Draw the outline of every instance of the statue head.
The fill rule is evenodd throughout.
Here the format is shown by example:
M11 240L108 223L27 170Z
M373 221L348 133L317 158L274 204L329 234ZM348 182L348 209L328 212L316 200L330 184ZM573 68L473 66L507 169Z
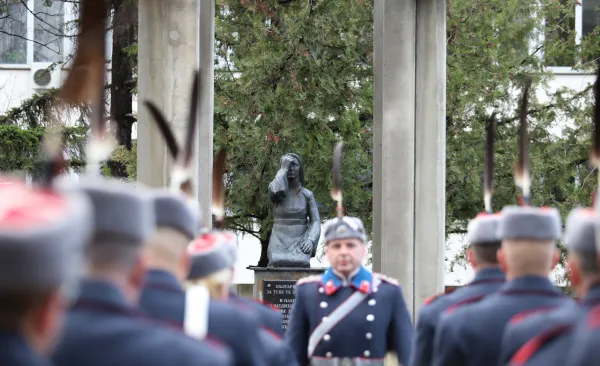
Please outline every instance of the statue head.
M297 154L291 153L285 153L280 160L280 167L283 168L287 160L292 160L289 166L288 171L288 180L295 180L299 181L301 185L304 185L304 175L303 164L301 158Z

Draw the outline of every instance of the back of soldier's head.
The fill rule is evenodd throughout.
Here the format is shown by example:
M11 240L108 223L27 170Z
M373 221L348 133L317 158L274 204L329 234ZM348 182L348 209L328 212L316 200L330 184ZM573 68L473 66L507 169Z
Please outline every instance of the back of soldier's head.
M595 228L597 215L592 208L577 208L571 211L567 219L564 237L564 243L568 250L570 261L574 262L578 270L584 276L597 276L600 272L597 260L597 252L595 242L595 236L596 230Z
M140 257L142 249L155 230L155 215L150 195L145 189L135 187L129 183L113 180L91 180L82 182L79 188L91 201L94 209L95 219L95 227L93 239L85 252L91 270L129 271Z
M58 319L66 307L66 303L77 296L77 283L81 274L83 248L91 235L93 221L91 204L84 196L72 193L62 194L36 188L29 188L17 182L10 184L3 182L0 186L0 203L2 210L0 214L0 330L22 331L26 323L29 333L34 332L38 343L48 343L51 339L40 339L54 336L60 323Z
M501 215L499 214L493 214L481 213L469 222L466 238L469 244L470 249L478 266L494 265L498 265L497 253L501 245L501 241L498 235L498 227Z
M180 194L173 193L165 190L152 190L152 198L155 214L155 220L156 230L150 239L147 248L154 256L159 256L168 261L179 261L190 241L198 234L201 223L199 209L194 209L186 199Z
M518 206L507 206L502 211L502 217L498 226L498 234L502 241L502 254L506 262L507 270L517 275L534 274L540 274L551 271L557 259L556 242L560 237L562 229L560 215L557 209L544 207Z

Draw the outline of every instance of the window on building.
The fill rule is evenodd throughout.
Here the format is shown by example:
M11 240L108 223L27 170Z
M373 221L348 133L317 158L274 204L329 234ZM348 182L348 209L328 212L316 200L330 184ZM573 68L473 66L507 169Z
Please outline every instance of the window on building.
M33 62L59 62L63 60L64 19L64 2L58 1L35 0L33 12L34 37L33 52Z
M27 63L27 9L21 2L17 1L7 4L0 16L0 63L11 64L23 64Z
M546 66L555 67L571 67L575 65L577 61L576 32L576 13L575 2L568 0L554 1L547 5L545 11L544 38L544 62Z
M592 33L595 28L600 25L600 0L581 0L581 32L583 37L584 37Z
M68 2L62 1L32 0L8 0L0 10L0 64L29 64L33 62L59 62L64 60L65 30L65 7Z

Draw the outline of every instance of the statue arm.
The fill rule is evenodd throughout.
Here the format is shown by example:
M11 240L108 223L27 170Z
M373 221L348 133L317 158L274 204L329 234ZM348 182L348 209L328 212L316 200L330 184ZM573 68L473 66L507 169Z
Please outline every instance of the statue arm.
M269 187L269 197L272 203L280 203L286 196L286 192L288 188L287 169L280 169L277 173L274 179L270 182Z
M307 240L311 240L313 244L312 252L311 257L315 256L320 236L321 228L321 222L316 201L312 192L307 195L307 210L309 218L308 229L306 235Z

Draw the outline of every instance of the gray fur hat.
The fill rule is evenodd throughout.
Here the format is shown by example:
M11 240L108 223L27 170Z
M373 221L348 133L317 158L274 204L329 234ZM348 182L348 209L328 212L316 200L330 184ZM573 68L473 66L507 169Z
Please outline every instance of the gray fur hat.
M0 185L0 291L17 289L34 290L46 289L76 282L79 275L83 258L83 249L88 241L93 229L93 212L91 204L85 196L77 193L59 193L36 188L30 188L19 182Z
M156 222L156 227L169 227L180 231L192 240L199 232L201 223L199 214L199 210L194 210L190 204L181 194L177 194L166 190L153 190L153 200Z
M559 240L562 230L560 213L556 208L544 207L522 206L507 206L502 209L501 219L498 228L498 235L501 240L512 239L553 240Z
M78 188L92 201L95 217L95 235L109 235L141 243L148 239L155 232L155 214L152 196L147 189L138 188L124 181L91 179L82 182Z
M564 241L568 249L579 252L586 252L592 254L596 254L595 234L596 214L594 210L590 208L576 208L571 211L567 219L564 237Z
M502 241L498 235L498 227L501 217L500 213L493 214L481 213L469 222L467 230L467 240L470 245L478 245L493 244Z
M228 268L232 268L235 264L235 256L232 256L232 248L237 248L237 238L235 234L227 231L211 231L202 235L190 244L187 251L190 258L190 269L187 278L190 280L199 279Z
M361 240L362 242L366 242L367 238L362 220L356 217L344 216L342 218L336 217L325 222L324 227L324 233L325 241L328 242L332 240L353 238Z

